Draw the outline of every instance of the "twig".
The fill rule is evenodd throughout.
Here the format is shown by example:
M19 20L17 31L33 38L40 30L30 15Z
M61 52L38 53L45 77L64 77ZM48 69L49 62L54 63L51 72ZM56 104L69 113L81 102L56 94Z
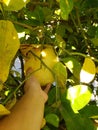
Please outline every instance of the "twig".
M76 56L81 56L85 58L89 57L89 59L90 57L93 61L98 62L98 58L97 60L96 58L89 55L84 54L79 52L71 52L65 49L61 48L64 52L71 56L74 55L72 56L78 55Z
M31 72L33 73L28 74L25 78L21 83L21 84L16 87L13 92L11 92L8 96L2 103L2 105L6 105L6 104L12 97L20 88L30 77L34 72L35 74L35 71Z
M90 54L91 52L91 50L89 45L87 41L87 36L86 38L85 31L83 29L80 19L79 13L77 7L76 9L76 13L78 24L81 30L82 35L84 39L86 45L89 51Z
M77 33L79 33L79 31L76 23L73 17L72 13L70 13L71 18L76 29Z
M33 55L38 59L39 59L44 66L54 75L54 72L42 61L40 57L39 57L34 53L32 51L28 51Z
M40 26L34 27L28 25L24 23L21 23L16 21L12 21L13 23L24 27L24 28L28 28L29 30L34 31L41 28Z

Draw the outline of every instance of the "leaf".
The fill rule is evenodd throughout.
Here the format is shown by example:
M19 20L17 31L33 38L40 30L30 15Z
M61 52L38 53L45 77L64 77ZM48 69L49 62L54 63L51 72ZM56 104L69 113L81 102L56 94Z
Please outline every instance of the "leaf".
M6 10L13 11L17 11L23 8L30 0L3 0L4 6L5 11Z
M55 75L55 79L57 83L57 86L60 87L60 88L62 92L67 88L65 87L67 76L67 71L65 66L60 62L59 62L55 64L53 68Z
M90 83L94 78L96 73L96 68L95 64L91 58L85 58L82 68L80 72L80 82L86 83Z
M59 49L58 52L59 55L62 55L63 51L63 48L66 48L66 44L65 40L61 37L61 35L56 34L55 41L55 42Z
M97 8L98 6L98 0L93 0L95 1L91 0L86 0L84 3L84 8L85 6L86 10L92 8Z
M52 16L52 12L51 8L43 7L42 10L43 10L44 20L47 22L51 20L52 18L53 20Z
M90 118L98 118L98 106L92 105L88 105L83 108L84 109L79 110L79 113Z
M68 20L69 13L72 11L73 7L73 0L60 0L60 5L61 11L61 15L64 20Z
M67 130L96 130L96 128L93 123L90 119L84 116L82 116L78 113L79 114L75 114L71 108L70 103L67 99L62 99L65 97L62 97L61 102L62 100L61 106L59 108L61 114L64 119L66 126Z
M94 46L98 46L98 38L92 38L91 40L94 45Z
M77 86L70 87L67 91L67 98L70 102L73 109L73 110L77 112L77 110L79 110L83 108L83 107L87 105L90 100L92 95L91 91L88 86L84 85L75 85Z
M43 128L46 124L46 119L44 117L42 120L41 128Z
M66 27L65 23L64 25L61 24L57 26L59 27L56 28L56 34L62 37L66 36L65 35L65 31Z
M72 57L66 57L68 58L64 58L63 61L66 66L74 76L78 79L79 79L80 72L81 68L81 63L80 65L79 61Z
M10 111L5 108L1 103L0 106L0 116L6 115L10 114Z
M7 79L9 73L10 65L16 53L19 48L20 44L16 30L14 27L14 25L12 24L13 23L7 20L0 20L0 59L4 59L0 61L0 80L3 82L5 82Z
M49 91L48 96L48 105L52 105L56 100L56 87L54 87Z
M46 126L42 129L45 130L52 130L47 126Z
M62 36L57 34L56 37L56 42L59 47L64 48L66 47L66 43L65 40L61 37Z
M94 36L95 37L91 39L91 40L94 45L94 46L98 46L98 27L95 28L95 33L94 31L92 32Z
M46 115L45 120L46 118L46 122L56 127L58 127L59 123L59 117L55 114L51 114L53 113Z
M33 16L35 20L35 21L40 22L38 23L42 24L44 20L44 15L43 8L39 6L37 6L33 12L32 18Z

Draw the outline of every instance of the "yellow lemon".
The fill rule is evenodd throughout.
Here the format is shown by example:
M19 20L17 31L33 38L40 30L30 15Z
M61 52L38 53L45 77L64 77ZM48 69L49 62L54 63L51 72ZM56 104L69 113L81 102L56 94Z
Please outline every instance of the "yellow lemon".
M30 67L32 67L34 73L33 73L34 75L39 81L41 85L41 86L45 86L48 83L52 83L54 81L53 70L52 70L54 65L58 62L58 58L55 53L53 46L49 45L28 45L28 48L27 45L23 45L25 46L21 48L23 49L21 49L23 54L25 55L25 62L24 67L25 71Z

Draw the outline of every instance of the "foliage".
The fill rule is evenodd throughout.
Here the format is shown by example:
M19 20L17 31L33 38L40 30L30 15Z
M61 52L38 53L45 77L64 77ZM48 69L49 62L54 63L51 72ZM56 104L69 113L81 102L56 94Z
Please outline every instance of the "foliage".
M49 93L49 98L45 108L45 119L46 123L42 129L45 130L55 130L59 129L61 130L65 129L70 130L84 130L82 129L91 130L97 130L97 127L94 122L98 119L98 102L97 98L98 88L98 54L98 0L29 0L31 1L19 0L15 1L11 4L12 0L0 0L0 20L9 21L13 24L18 34L19 39L21 44L42 44L40 45L48 44L53 46L58 57L59 57L60 63L55 65L54 69L55 75L55 82L52 87ZM23 56L19 49L17 53L11 61L9 69L9 75L7 79L4 83L0 82L4 87L0 92L0 103L1 101L0 114L2 115L7 113L6 107L8 109L12 107L16 102L23 94L23 85L25 81L23 60ZM15 47L17 43L10 39L9 35L12 31L9 25L9 33L3 33L8 30L3 29L3 31L0 29L0 50L2 49L3 45L1 47L2 42L4 43L8 41L8 45L5 47L10 48L10 43L13 43ZM0 56L4 56L2 60L6 60L5 56L6 52L9 55L6 49L3 51L5 52L0 51ZM19 68L15 67L16 60L18 62ZM2 41L3 36L5 40ZM0 22L0 27L2 26ZM2 114L2 109L4 110ZM3 104L5 107L3 108Z

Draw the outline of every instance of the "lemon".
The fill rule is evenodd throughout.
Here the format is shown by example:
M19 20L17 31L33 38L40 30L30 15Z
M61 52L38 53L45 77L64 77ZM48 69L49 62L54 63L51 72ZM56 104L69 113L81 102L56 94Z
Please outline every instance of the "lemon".
M25 72L26 72L28 68L32 67L34 73L33 73L36 78L37 78L41 85L41 86L45 86L46 84L54 82L53 67L55 64L56 63L58 62L58 57L57 57L53 48L53 46L49 45L43 45L45 46L37 45L39 46L35 45L33 45L26 47L24 45L24 50L22 47L22 52L25 56L25 62L24 66Z

